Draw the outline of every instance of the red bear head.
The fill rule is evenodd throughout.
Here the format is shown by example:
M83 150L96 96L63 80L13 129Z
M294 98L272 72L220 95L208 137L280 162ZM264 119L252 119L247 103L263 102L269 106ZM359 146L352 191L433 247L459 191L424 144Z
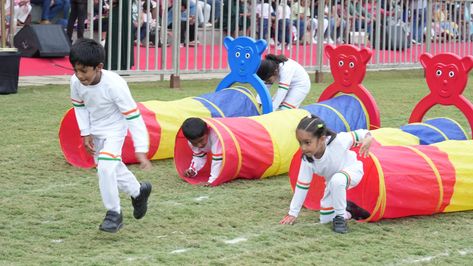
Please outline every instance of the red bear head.
M463 58L451 53L444 53L433 56L428 53L420 55L420 61L425 70L425 75L427 83L432 94L436 95L442 98L448 98L461 95L465 89L468 78L468 73L473 67L473 56L467 56Z
M337 47L330 45L325 46L325 53L329 58L331 71L334 78L334 83L338 84L344 87L361 84L362 81L366 73L366 66L370 59L372 54L371 50L364 48L360 49L352 45L340 45Z

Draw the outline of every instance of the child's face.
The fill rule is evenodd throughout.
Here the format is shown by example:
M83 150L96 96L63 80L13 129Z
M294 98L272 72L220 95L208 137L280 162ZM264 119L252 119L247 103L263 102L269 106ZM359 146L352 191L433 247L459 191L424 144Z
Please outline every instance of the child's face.
M324 136L317 138L312 135L312 133L304 130L297 130L296 133L296 137L300 145L303 154L309 157L315 156L316 158L320 158L323 154L325 150L325 141L326 137Z
M88 66L80 65L82 64L77 64L74 66L74 70L75 74L80 81L82 85L86 86L93 85L94 85L100 82L101 75L101 71L103 68L103 64L101 63L96 67Z
M206 133L201 137L191 140L189 140L191 144L195 147L199 148L203 148L207 145L208 139L208 134Z

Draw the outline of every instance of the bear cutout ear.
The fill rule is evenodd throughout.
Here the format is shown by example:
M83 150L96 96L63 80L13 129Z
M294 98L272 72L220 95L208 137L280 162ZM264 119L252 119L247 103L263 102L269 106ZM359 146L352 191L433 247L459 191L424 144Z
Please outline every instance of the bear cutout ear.
M361 58L363 63L366 64L368 63L372 55L372 53L370 49L364 48L360 50L360 52Z
M462 57L461 62L463 67L465 71L465 73L468 73L473 67L473 56L467 56L463 58Z
M232 37L228 36L224 38L224 44L227 49L227 51L229 50L232 45L231 45L234 40Z
M267 46L267 44L266 40L262 39L259 39L259 40L255 42L256 47L257 51L257 52L260 56L265 50Z
M335 46L331 45L327 45L325 48L325 53L329 59L330 58L331 58L333 54L333 53L335 50Z
M432 60L432 55L429 53L425 53L421 55L420 58L419 57L421 63L424 68L424 69L428 69L427 68L430 64Z

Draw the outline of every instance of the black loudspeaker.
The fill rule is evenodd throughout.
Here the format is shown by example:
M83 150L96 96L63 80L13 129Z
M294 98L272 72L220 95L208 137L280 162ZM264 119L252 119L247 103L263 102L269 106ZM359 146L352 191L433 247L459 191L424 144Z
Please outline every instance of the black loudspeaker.
M71 45L68 39L68 37L61 25L51 24L53 25L44 25L38 24L23 27L14 37L14 44L23 57L63 57L69 55Z
M0 94L5 94L16 93L18 88L19 69L20 57L20 52L0 52Z

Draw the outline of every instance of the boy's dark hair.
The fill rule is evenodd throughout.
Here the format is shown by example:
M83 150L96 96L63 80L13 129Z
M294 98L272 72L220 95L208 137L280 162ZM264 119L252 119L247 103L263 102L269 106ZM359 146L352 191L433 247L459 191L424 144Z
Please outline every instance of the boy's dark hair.
M272 76L278 74L279 74L279 64L288 61L288 58L281 54L282 55L267 54L264 60L262 60L258 70L257 74L260 78L262 80L265 82Z
M183 123L181 127L184 135L188 140L194 140L201 137L207 133L208 129L207 125L205 121L199 118L193 117L186 119Z
M100 63L104 63L105 59L105 52L103 46L99 43L92 39L83 38L77 40L71 48L69 58L70 63L73 67L78 64L85 66L97 67Z
M323 120L318 117L314 115L310 114L310 115L303 118L298 125L296 130L303 130L308 132L312 134L314 138L319 138L323 136L329 136L331 137L327 145L329 145L335 138L337 134L333 131L326 127L326 126Z

